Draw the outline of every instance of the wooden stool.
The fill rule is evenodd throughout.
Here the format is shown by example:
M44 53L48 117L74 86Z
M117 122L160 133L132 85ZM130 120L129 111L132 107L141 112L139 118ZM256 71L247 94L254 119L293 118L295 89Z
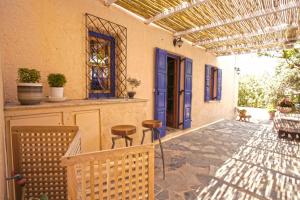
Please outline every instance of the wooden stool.
M133 139L127 136L136 133L136 127L132 125L116 125L118 126L113 126L111 129L111 133L117 137L112 137L112 149L114 148L115 144L115 140L120 139L124 139L125 141L126 147L128 147L128 141L130 142L130 146L132 146L132 143Z
M158 129L162 127L162 122L158 120L146 120L142 122L142 126L146 128L148 128L143 130L143 135L141 143L142 145L144 142L145 135L147 131L151 131L151 138L152 144L154 141L154 137L158 138L159 142L160 149L161 151L161 155L163 166L163 179L165 179L165 165L164 158L163 149L160 136L160 131Z

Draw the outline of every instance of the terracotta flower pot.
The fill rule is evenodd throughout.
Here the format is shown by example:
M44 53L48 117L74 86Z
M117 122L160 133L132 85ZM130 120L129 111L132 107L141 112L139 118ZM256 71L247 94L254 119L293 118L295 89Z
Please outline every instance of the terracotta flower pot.
M42 84L38 83L18 83L17 88L18 101L19 101L21 105L32 105L39 104L42 100L44 98L43 93L43 88Z
M280 106L276 108L282 113L289 113L293 110L292 109L291 107L280 107Z
M269 119L272 120L273 120L275 116L275 112L269 112Z

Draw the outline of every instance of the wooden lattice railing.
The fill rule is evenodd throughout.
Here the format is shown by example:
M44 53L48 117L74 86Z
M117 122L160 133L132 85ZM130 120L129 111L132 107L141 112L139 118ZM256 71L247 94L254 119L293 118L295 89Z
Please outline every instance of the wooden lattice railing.
M68 200L77 200L79 199L88 200L135 199L154 199L154 147L152 144L119 149L87 153L80 154L80 137L78 134L71 144L69 149L63 158L61 164L67 167L68 187Z
M40 197L41 193L48 194L49 199L64 200L67 198L67 172L65 168L60 165L60 159L66 152L75 135L78 131L78 126L14 126L12 129L11 142L13 153L13 168L11 170L21 174L26 178L26 186L25 199L27 200L33 197L36 198ZM21 190L20 186L15 185L15 199L17 200L21 199Z

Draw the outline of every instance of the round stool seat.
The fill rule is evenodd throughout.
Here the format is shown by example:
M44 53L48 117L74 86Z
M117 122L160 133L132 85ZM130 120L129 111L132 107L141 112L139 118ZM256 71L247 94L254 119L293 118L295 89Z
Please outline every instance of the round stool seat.
M159 120L146 120L142 122L142 126L148 128L152 129L154 128L158 128L162 127L162 122Z
M135 133L136 133L136 127L132 125L116 125L118 126L114 126L111 128L111 132L113 135L124 136L131 135Z

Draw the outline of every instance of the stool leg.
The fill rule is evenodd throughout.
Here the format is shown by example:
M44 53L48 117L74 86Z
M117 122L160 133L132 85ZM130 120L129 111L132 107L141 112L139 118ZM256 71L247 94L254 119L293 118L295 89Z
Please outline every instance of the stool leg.
M153 144L154 140L155 130L153 129L151 129L151 141Z
M143 134L141 144L141 146L144 142L145 134L146 130L143 130Z
M124 137L125 141L126 147L128 147L127 137Z
M112 147L110 148L114 149L115 143L115 138L112 138Z
M132 147L133 139L127 136L125 136L125 140L127 141L127 139L130 143L130 147L131 145Z
M162 160L163 168L163 179L165 179L165 167L164 156L163 149L161 141L160 134L159 130L155 129L153 130L156 132L157 138L158 138L160 147Z
M152 131L152 129L144 129L143 131L143 135L141 143L142 145L144 143L145 135L147 131ZM152 142L153 144L153 140L152 138Z

